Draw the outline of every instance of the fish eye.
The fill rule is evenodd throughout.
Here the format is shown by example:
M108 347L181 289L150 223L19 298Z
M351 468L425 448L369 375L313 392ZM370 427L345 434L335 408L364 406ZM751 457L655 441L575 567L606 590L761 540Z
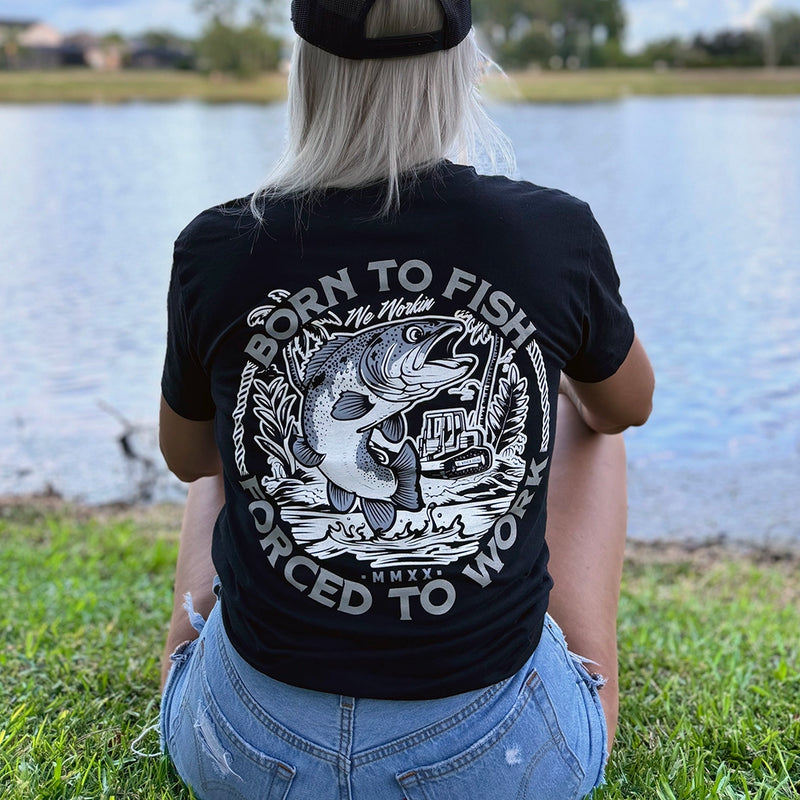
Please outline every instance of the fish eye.
M423 337L424 333L421 327L414 325L416 326L411 326L405 330L403 335L407 342L412 343L416 343L420 341Z

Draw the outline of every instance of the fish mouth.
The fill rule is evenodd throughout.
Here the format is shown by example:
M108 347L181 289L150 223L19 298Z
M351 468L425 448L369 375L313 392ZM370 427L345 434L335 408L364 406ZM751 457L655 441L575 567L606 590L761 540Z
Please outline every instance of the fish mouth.
M454 354L456 340L454 334L461 333L462 329L457 323L443 323L440 329L429 334L425 340L413 351L412 358L405 360L403 372L411 374L421 371L430 366L440 366L448 368L457 368L460 363ZM431 352L437 347L446 349L446 355L437 359L431 358Z
M425 318L418 324L411 322L404 325L400 338L394 340L378 354L367 350L362 357L360 371L365 384L375 396L393 404L408 406L434 395L441 390L461 381L477 367L478 359L475 355L456 353L456 348L465 329L462 323L456 320Z
M477 366L478 358L471 354L455 354L455 348L464 329L459 322L446 322L437 330L432 332L403 360L400 372L401 378L409 389L416 387L424 390L437 389L450 385L466 377Z

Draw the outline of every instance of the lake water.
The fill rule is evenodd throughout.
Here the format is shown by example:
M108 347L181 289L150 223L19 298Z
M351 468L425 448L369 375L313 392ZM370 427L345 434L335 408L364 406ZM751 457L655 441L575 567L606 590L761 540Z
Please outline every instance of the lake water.
M571 192L590 202L612 245L622 279L623 294L654 363L659 383L654 414L647 426L627 434L631 471L631 530L637 536L725 535L767 542L800 541L800 137L800 98L708 98L628 99L587 105L493 105L492 114L516 143L520 177ZM180 487L160 470L126 458L117 438L127 431L132 449L157 463L154 432L165 325L165 297L174 237L200 209L253 189L282 145L285 106L207 105L188 103L164 104L0 106L0 494L36 491L49 484L67 496L98 502L130 498L157 473L156 497L180 497Z

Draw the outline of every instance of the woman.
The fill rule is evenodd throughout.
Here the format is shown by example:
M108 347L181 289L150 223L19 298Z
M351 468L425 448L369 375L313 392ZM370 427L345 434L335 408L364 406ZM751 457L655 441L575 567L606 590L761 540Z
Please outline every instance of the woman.
M502 156L503 140L477 105L474 90L481 63L464 0L294 0L293 21L298 34L290 80L290 134L286 154L255 195L200 214L176 242L169 301L169 334L162 388L160 444L170 469L190 486L177 567L176 600L167 646L161 732L169 757L199 798L476 798L580 798L599 785L617 719L616 612L625 536L625 455L619 431L645 422L651 408L653 374L619 295L617 277L605 238L586 205L563 193L476 172L445 159L477 143ZM568 653L561 626L580 658Z

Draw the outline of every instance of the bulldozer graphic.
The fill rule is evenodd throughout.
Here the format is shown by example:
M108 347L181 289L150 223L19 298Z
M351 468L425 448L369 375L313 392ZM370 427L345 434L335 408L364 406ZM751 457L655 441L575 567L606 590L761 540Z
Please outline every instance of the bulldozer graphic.
M447 409L425 412L423 416L422 431L417 441L422 475L431 478L456 479L481 473L492 467L493 457L492 450L484 444L484 434L479 428L468 428L467 416L464 409Z

